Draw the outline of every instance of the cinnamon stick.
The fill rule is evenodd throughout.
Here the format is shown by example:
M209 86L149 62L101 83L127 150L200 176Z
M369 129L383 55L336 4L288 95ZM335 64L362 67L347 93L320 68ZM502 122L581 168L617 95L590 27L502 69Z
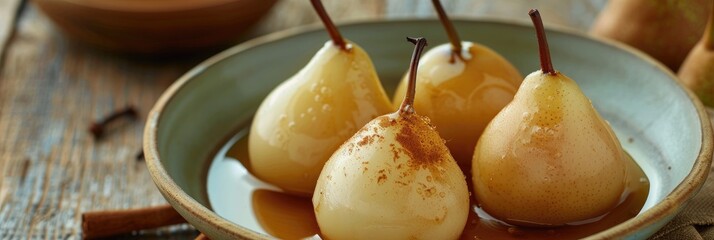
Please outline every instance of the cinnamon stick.
M202 233L198 235L195 239L196 240L210 240L210 238L209 238L205 235Z
M157 228L159 227L173 225L186 222L184 218L169 205L161 205L145 208L133 209L89 212L82 214L82 227L84 239L89 239L107 237L139 230Z

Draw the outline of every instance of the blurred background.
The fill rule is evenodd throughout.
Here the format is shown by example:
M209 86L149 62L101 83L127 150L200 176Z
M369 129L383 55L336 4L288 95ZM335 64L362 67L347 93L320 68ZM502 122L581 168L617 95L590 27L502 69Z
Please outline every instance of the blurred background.
M210 49L216 50L234 43L272 32L302 25L316 23L318 19L308 1L296 0L277 1L273 0L254 1L246 0L173 0L136 1L114 0L97 1L81 0L34 0L35 5L59 27L66 36L78 41L106 49L128 52L156 54L173 54ZM545 20L547 25L558 25L583 30L588 28L604 4L605 0L567 1L494 1L478 0L474 1L452 0L443 3L451 16L469 18L482 17L520 21L529 21L525 14L530 8L539 8L544 15L548 16ZM398 0L376 1L372 0L348 4L332 1L325 1L324 5L336 21L343 22L377 19L430 18L436 16L429 1L402 1Z
M321 25L308 0L0 0L0 136L0 239L50 238L81 239L81 213L89 211L108 209L129 209L166 203L152 182L144 163L136 154L141 150L143 125L147 113L164 90L185 72L208 57L241 42L274 32L306 25ZM586 33L608 0L442 0L445 10L454 19L494 18L531 24L526 12L532 8L539 8L547 27L566 28ZM323 0L329 14L337 24L353 21L368 21L419 18L436 19L430 0ZM136 119L101 139L96 138L87 130L92 123L128 106L137 111ZM122 238L193 238L197 234L189 225L133 233Z

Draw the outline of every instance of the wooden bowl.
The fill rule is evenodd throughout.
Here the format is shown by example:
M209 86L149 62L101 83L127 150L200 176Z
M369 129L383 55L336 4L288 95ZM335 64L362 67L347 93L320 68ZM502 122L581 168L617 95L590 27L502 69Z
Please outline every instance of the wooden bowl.
M250 192L246 193L245 174L215 182L224 186L221 191L211 191L211 174L208 170L219 150L239 130L246 129L260 103L273 88L300 70L329 38L321 26L286 30L249 41L225 51L203 62L178 80L162 95L148 116L144 136L144 148L150 173L158 188L174 208L192 224L212 239L270 239L269 232L256 223ZM575 80L603 117L610 122L624 149L629 152L650 180L650 190L643 208L636 217L588 237L588 239L646 239L672 219L705 182L712 159L712 131L706 111L695 95L680 84L670 70L646 55L625 45L566 30L548 29L548 39L555 67ZM404 40L404 36L425 36L434 46L447 42L442 26L435 20L403 20L352 23L340 26L343 36L362 46L370 55L386 91L390 94L407 69L413 46ZM461 31L463 38L491 47L513 63L523 75L539 68L538 50L533 27L527 24L490 20L453 21L457 28L470 31Z
M89 44L113 51L148 54L185 52L223 46L234 43L238 37L269 11L277 0L98 0L34 0L35 4L71 38Z

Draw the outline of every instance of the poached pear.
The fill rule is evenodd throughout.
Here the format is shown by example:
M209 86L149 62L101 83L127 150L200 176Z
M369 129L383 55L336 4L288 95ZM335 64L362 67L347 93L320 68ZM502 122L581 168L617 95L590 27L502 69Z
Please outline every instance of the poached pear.
M541 70L532 73L525 78L514 98L493 120L487 127L478 142L473 156L472 177L474 192L481 208L494 217L511 224L527 226L556 226L590 219L606 213L616 205L623 194L626 182L626 157L617 138L607 122L599 114L574 81L553 68L541 19L537 10L531 10L529 14L535 26L538 38L541 60Z
M692 50L687 57L682 66L679 70L678 75L683 84L692 90L706 106L714 107L714 28L714 8L712 8L707 28L702 38Z
M424 38L407 38L416 45L410 66L410 79L405 100L397 112L380 116L368 123L337 150L326 164L320 176L312 201L316 217L322 234L330 239L455 239L459 237L465 225L469 211L469 195L465 177L427 117L416 114L413 107L417 62L426 43Z
M312 0L313 5L324 23L332 39L323 46L304 68L273 90L264 100L257 111L252 124L249 139L249 149L251 172L261 179L292 193L308 196L312 195L317 179L324 164L338 147L368 121L391 110L391 104L379 80L369 56L362 48L355 44L344 40L328 17L320 1Z
M454 158L465 172L469 170L475 145L484 128L499 111L511 101L522 80L522 76L512 64L498 53L483 45L471 42L461 42L452 23L448 18L439 0L432 0L433 4L446 31L451 43L443 44L436 47L427 52L420 61L419 71L417 75L417 86L419 90L415 98L415 108L419 109L420 113L430 118L440 135L446 140L446 144ZM405 74L393 97L392 104L398 107L404 97L409 77Z

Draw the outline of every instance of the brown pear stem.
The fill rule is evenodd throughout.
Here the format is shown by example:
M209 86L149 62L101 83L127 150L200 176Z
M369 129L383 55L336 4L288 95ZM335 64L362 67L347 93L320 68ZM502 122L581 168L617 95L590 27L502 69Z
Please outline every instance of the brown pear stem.
M310 0L313 6L324 25L334 44L343 50L347 50L347 46L343 38L337 28L329 17L323 5L320 0Z
M446 14L440 1L441 0L432 0L433 5L443 26L445 29L452 46L452 50L454 54L463 60L462 51L462 47L460 38L453 24Z
M708 24L705 31L704 35L704 39L703 39L705 47L710 50L714 50L714 4L712 4L712 9L710 13Z
M399 109L399 113L414 113L414 103L416 83L416 79L417 71L419 60L425 47L427 44L426 38L421 37L415 38L407 37L407 40L415 45L410 64L408 82L406 95Z
M531 9L528 13L533 23L535 28L538 41L540 56L541 69L544 74L555 74L556 72L553 67L550 55L549 48L547 41L545 32L542 20L538 10L536 9Z

